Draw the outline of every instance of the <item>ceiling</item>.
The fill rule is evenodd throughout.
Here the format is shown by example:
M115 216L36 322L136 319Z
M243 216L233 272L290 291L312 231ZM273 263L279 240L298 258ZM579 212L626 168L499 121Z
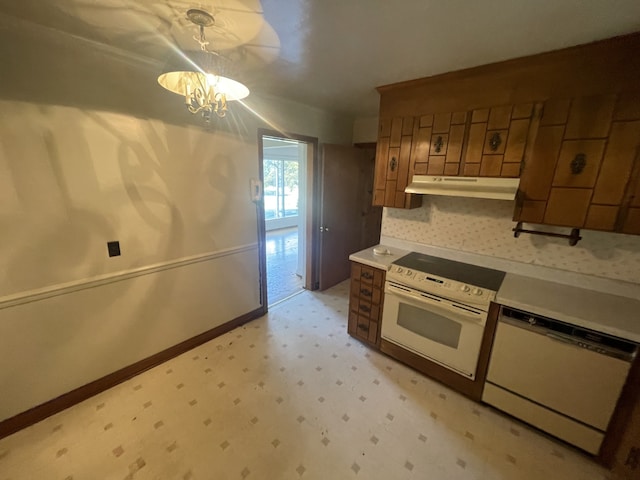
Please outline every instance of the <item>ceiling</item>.
M241 78L255 94L278 96L325 109L360 117L376 115L379 97L374 87L584 43L640 30L640 2L636 0L487 0L480 2L464 0L216 0L201 2L172 0L0 0L0 56L5 74L12 66L26 77L41 65L55 73L57 64L61 84L72 81L71 67L84 71L89 78L107 78L111 89L129 84L131 100L143 95L150 85L158 89L156 78L166 58L176 46L182 49L198 49L198 44L192 38L198 30L185 19L188 8L201 8L213 14L217 23L205 31L211 47L232 58ZM136 75L105 69L111 60L136 71ZM23 77L0 87L19 89L31 82ZM37 96L43 85L42 77L32 79L31 96ZM83 47L69 50L75 44ZM73 94L82 95L74 87Z

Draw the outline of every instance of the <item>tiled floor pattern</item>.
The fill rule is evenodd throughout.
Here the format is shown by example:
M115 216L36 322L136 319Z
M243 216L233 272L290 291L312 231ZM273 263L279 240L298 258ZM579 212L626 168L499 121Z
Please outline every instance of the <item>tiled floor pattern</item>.
M296 275L298 260L298 228L290 228L270 231L266 233L267 290L268 304L271 305L288 297L298 292L302 289L304 284L303 279Z
M9 479L315 479L466 479L587 480L608 478L607 473L582 454L484 406L477 404L383 355L369 349L346 334L348 281L321 293L307 291L275 306L269 314L8 438L0 441L0 480Z

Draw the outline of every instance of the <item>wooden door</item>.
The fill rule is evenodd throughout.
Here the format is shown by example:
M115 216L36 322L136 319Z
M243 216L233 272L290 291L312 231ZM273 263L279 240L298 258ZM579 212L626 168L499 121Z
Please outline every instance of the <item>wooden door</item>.
M350 277L350 266L349 255L379 242L379 228L377 235L373 236L365 234L371 221L371 215L381 218L382 208L370 207L372 190L374 164L370 152L357 148L326 144L321 147L321 182L320 231L319 288L324 290Z

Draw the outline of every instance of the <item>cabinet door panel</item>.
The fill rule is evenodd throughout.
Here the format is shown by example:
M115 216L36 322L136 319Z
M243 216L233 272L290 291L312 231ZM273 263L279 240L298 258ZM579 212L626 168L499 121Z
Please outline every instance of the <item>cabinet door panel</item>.
M399 147L402 135L402 131L403 119L398 117L392 119L391 125L390 144L391 147Z
M397 183L394 179L386 182L385 188L384 205L389 206L395 206L396 189Z
M391 119L389 118L380 118L379 125L379 137L389 137L391 134Z
M487 130L484 142L483 154L487 155L500 154L504 154L506 146L508 134L508 130Z
M488 121L489 117L490 110L488 109L477 109L472 112L472 123L477 123L482 122L486 123Z
M532 102L527 104L522 104L514 105L511 117L512 119L516 119L529 118L532 116L534 104Z
M493 107L490 111L487 128L490 130L494 130L505 129L509 128L509 125L511 118L512 105L508 105L510 106Z
M401 145L399 153L397 170L398 172L397 177L398 185L402 186L406 186L411 176L410 173L410 158L412 142L412 136L403 136L401 141Z
M400 149L399 147L390 147L389 150L387 166L386 177L387 181L392 180L397 180L399 163Z
M529 201L525 200L523 203L518 216L514 220L518 221L534 223L541 223L544 221L544 217L546 206L546 201Z
M456 112L452 114L451 120L451 124L454 125L465 124L467 120L467 112Z
M569 99L550 99L544 103L543 112L540 122L540 126L562 125L564 126L567 122L571 100Z
M604 96L584 97L580 97L573 99L570 110L566 128L565 139L605 138L608 135L615 105L616 105L616 95L602 95Z
M502 164L503 155L483 155L480 170L480 176L495 177L500 176Z
M464 165L463 174L465 176L479 176L480 172L480 163L469 163L471 164L466 164Z
M446 155L447 151L449 136L448 134L444 134L434 133L431 139L431 143L429 153L431 155Z
M445 163L444 174L444 175L449 176L455 176L459 175L460 169L460 164L458 163Z
M432 129L429 127L422 127L415 131L414 129L414 137L412 140L412 152L411 159L412 163L423 162L427 162L430 148L430 141L432 134Z
M627 183L622 180L630 178L637 149L640 142L640 121L634 122L614 122L611 131L595 188L592 202L599 204L620 205L622 201Z
M553 179L555 167L562 143L564 128L563 126L552 126L550 127L541 127L538 132L532 151L531 160L524 165L524 169L521 176L520 189L524 194L526 200L540 200L545 201L548 197Z
M446 159L446 163L458 163L460 162L463 143L464 139L465 125L452 125L450 130L447 148Z
M544 219L544 223L554 225L567 226L581 228L584 224L588 212L592 189L566 188L552 188L547 205Z
M580 187L594 187L604 151L606 140L571 140L563 142L559 157L553 182L553 186ZM583 156L584 162L584 166L579 173L575 173L573 165L578 161L579 156Z
M516 178L520 176L520 163L504 163L503 161L500 175L501 177Z
M623 224L622 231L623 233L640 235L640 208L630 208L627 212L626 217Z
M441 156L430 156L428 165L427 174L430 175L443 175L445 167L445 157Z
M451 113L445 113L441 114L435 114L434 117L433 129L433 133L448 133L451 122Z
M384 190L386 181L386 173L388 166L389 142L389 137L379 137L376 149L376 157L374 178L375 180L375 189L380 190Z
M591 205L583 228L593 229L596 230L613 231L615 230L616 222L619 210L620 210L618 206L613 206Z
M614 113L614 120L618 121L625 120L636 120L640 119L640 90L638 91L630 92L626 92L620 95L619 96Z
M513 120L511 123L505 149L504 162L509 163L511 162L516 163L520 163L523 157L528 135L530 120L528 119Z
M486 131L486 123L479 123L470 125L469 135L466 154L465 157L465 163L480 163L482 159L482 155L484 147L484 143Z

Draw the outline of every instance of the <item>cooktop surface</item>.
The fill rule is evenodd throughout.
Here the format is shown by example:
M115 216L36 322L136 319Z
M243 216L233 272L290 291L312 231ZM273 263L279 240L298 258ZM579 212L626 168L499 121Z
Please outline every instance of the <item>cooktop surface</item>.
M495 291L499 289L505 276L505 272L428 255L416 252L412 252L404 256L393 262L394 265L398 265L415 271L438 276L447 279Z

